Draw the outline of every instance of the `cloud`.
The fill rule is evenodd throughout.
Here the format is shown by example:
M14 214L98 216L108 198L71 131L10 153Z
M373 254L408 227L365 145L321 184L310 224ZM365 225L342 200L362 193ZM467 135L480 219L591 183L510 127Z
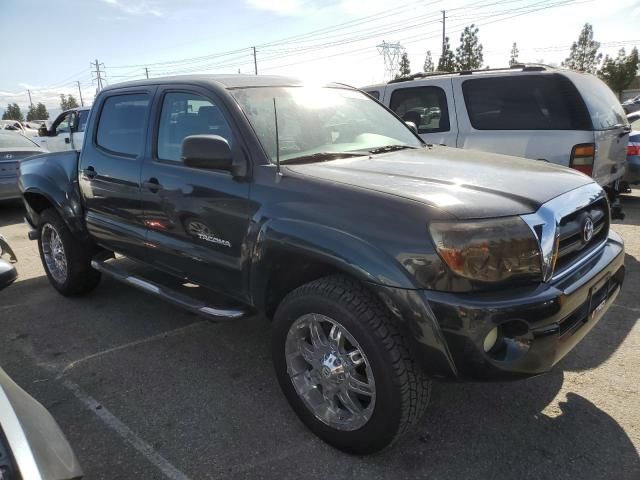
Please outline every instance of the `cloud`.
M300 15L305 9L305 4L309 3L302 0L247 0L246 3L251 7L260 10L265 10L284 15Z
M136 16L152 16L160 18L166 16L165 12L157 1L151 0L103 0L103 2L129 15Z

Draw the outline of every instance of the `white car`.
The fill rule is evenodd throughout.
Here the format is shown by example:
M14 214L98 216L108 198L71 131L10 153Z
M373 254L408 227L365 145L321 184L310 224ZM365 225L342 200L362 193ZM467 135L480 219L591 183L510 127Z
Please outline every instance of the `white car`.
M620 180L625 173L626 149L630 127L618 99L606 85L593 75L543 66L518 65L513 68L440 74L418 74L384 84L367 86L362 89L392 110L405 121L414 123L420 135L426 142L547 161L574 168L592 177L613 196L617 193ZM428 116L419 111L431 112Z
M42 126L33 140L41 146L52 152L71 150L81 150L84 139L84 131L90 111L90 107L80 107L62 112L51 124L50 128Z
M38 131L26 125L27 123L16 120L0 120L0 130L14 131L28 137L32 137L36 135Z

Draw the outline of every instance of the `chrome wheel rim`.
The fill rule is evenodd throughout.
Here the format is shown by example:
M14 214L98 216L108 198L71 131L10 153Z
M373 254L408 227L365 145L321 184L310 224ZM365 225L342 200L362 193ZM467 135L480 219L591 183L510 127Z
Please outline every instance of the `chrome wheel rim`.
M287 371L296 392L315 417L330 427L344 431L352 431L361 428L369 421L375 407L376 393L374 378L369 361L358 343L343 325L331 318L318 314L306 314L295 320L289 330L286 341L285 348Z
M41 236L43 254L48 271L57 283L64 283L67 277L67 263L66 254L60 236L55 228L49 224L45 224L42 229Z

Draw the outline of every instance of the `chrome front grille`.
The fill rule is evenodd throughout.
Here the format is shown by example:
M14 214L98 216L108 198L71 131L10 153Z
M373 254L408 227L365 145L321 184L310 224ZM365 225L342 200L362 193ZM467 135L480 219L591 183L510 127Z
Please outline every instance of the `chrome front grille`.
M567 216L562 218L558 226L558 246L555 272L559 273L568 268L582 257L587 255L607 238L609 227L608 203L604 197ZM588 227L589 221L593 227ZM590 238L587 237L590 232Z
M542 275L544 281L556 280L568 274L584 262L603 246L609 233L609 206L603 189L597 183L591 183L568 192L545 203L534 213L521 216L539 240L542 257ZM588 235L587 230L592 231Z

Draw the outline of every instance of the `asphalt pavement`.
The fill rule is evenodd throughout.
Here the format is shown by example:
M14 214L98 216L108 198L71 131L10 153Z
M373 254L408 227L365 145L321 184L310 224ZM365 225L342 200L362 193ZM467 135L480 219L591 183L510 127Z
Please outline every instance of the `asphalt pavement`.
M366 457L346 455L322 443L299 422L279 390L272 368L268 347L270 327L266 319L255 317L227 323L212 323L107 278L89 295L72 300L60 296L49 286L38 256L35 242L28 241L20 203L0 204L0 231L9 241L18 256L19 281L0 293L0 366L52 413L66 434L84 470L86 479L207 479L230 478L301 479L406 479L640 479L640 195L638 191L622 200L628 217L612 227L625 238L627 276L623 291L606 316L576 348L548 374L523 381L504 383L435 383L430 408L416 432L383 453Z

